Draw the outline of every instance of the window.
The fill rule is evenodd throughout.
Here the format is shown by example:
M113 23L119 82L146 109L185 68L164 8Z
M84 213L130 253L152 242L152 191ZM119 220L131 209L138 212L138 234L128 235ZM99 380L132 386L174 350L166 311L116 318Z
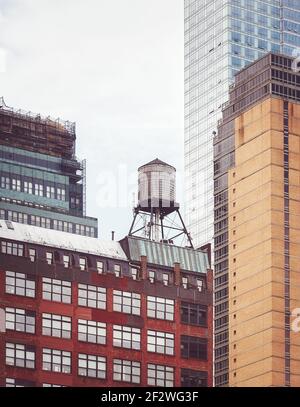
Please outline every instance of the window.
M155 272L153 271L149 271L148 273L148 277L150 282L153 283L155 282Z
M174 334L167 333L163 332L153 331L148 331L147 340L147 351L152 352L169 355L174 355Z
M21 181L18 179L14 179L13 177L12 182L12 190L20 192L21 190Z
M101 261L97 261L97 270L98 274L103 274L104 270L104 263Z
M43 197L43 185L41 184L35 184L35 194L36 196L40 196Z
M207 372L197 371L192 370L188 369L181 369L181 387L207 387L207 383L208 379Z
M42 334L44 335L56 337L61 338L70 339L71 337L71 318L69 317L59 315L49 314L43 313L42 318Z
M170 285L169 284L169 274L165 273L163 275L163 284L166 286Z
M6 221L7 228L11 230L14 230L14 226L13 225L10 221Z
M64 231L62 230L64 230L64 222L60 220L54 220L53 222L53 226L54 230Z
M65 198L66 192L64 188L57 188L57 199L63 201L65 201Z
M182 277L182 285L184 289L187 289L188 287L188 278L186 277Z
M64 303L71 304L72 296L72 291L71 282L64 281L46 278L43 278L43 299L51 301Z
M47 218L41 218L41 226L42 228L51 229L51 220Z
M81 271L83 271L87 270L87 259L85 258L80 258L79 261L79 266Z
M6 365L25 368L34 369L35 367L35 351L33 347L27 346L20 344L10 343L6 343Z
M35 383L27 380L11 378L6 378L6 383L5 387L13 388L28 387L35 387Z
M80 341L92 343L105 345L106 343L106 323L103 323L94 321L84 320L80 319L79 321L78 319L78 340Z
M40 222L40 218L39 216L31 215L31 225L36 226L41 226Z
M8 214L7 219L10 221L14 222L18 222L23 219L22 218L21 214L15 211L8 211L7 214Z
M10 189L10 179L11 178L2 176L1 179L1 188L4 189Z
M232 57L231 60L232 66L235 68L240 69L242 66L242 60L238 58L234 57ZM217 185L216 184L216 188L217 190ZM219 190L221 188L219 187L218 187ZM217 180L216 182L218 182Z
M207 360L207 339L203 338L194 337L188 336L181 336L181 357L184 358L193 358L203 360Z
M207 306L199 304L188 303L182 302L181 305L181 322L187 324L201 326L206 327L207 325Z
M117 312L122 312L127 314L140 315L141 302L141 298L140 294L129 292L113 290L113 310Z
M164 387L173 387L174 385L174 367L163 366L161 365L148 364L147 375L147 382L149 386Z
M92 378L105 379L106 377L106 358L104 357L92 355L83 354L79 354L78 357L78 375Z
M35 262L36 260L36 250L34 249L29 249L29 257L31 261L31 262Z
M46 260L48 265L52 265L53 263L53 253L51 252L46 252Z
M50 186L47 186L46 189L46 194L47 198L55 199L55 188Z
M80 284L78 286L78 305L86 307L88 307L100 309L106 309L106 290L105 288L88 285Z
M242 47L241 47L238 45L232 44L231 49L233 54L237 55L241 55L242 53Z
M174 319L174 300L163 298L147 296L147 316L151 318L161 319L171 321L175 320Z
M63 225L63 231L68 233L72 233L73 227L72 228L72 223L66 222L64 220Z
M5 314L6 318L6 330L12 330L16 331L29 333L34 334L35 332L35 312L22 309L10 308L6 308Z
M43 383L43 386L41 387L57 388L66 387L66 386L55 384Z
M117 347L121 347L129 349L140 350L141 336L141 330L136 328L133 328L125 326L114 325L113 328L113 345Z
M121 277L121 266L116 264L114 266L114 272L116 276L117 277Z
M21 244L4 241L2 241L1 244L1 252L4 254L13 255L22 257L24 252L24 246Z
M63 263L65 268L69 268L70 264L70 256L68 255L63 255Z
M240 33L232 32L231 33L231 40L236 43L240 43L242 42L242 38Z
M76 224L76 234L81 235L83 235L84 237L85 233L85 226L83 225Z
M0 210L0 219L4 220L6 216L5 215L5 210L1 209Z
M23 213L17 213L17 218L19 223L26 224L28 224L28 215Z
M120 381L130 383L139 384L140 382L141 367L139 362L130 361L117 359L114 359L113 364L113 380L116 381Z
M268 50L268 42L263 40L260 40L259 38L258 43L258 48L265 50Z
M137 280L138 276L138 269L134 267L131 267L131 275L133 280Z
M201 279L197 279L197 288L199 292L202 292L203 290L203 280Z
M29 278L29 277L24 274L7 271L6 272L6 293L9 294L24 296L34 298L35 296L35 281L30 279Z
M32 194L33 192L33 186L32 182L25 181L24 184L24 192L28 194Z
M59 373L63 373L70 374L71 372L71 352L51 349L44 348L43 350L42 363L42 369L46 371L50 371Z

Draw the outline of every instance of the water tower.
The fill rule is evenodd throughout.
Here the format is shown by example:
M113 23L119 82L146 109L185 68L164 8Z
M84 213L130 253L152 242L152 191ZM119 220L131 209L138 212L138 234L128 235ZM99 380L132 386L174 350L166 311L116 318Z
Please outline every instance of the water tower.
M134 218L130 229L129 236L140 236L154 241L174 244L181 239L181 245L193 247L191 237L187 231L179 210L179 205L176 201L176 169L168 164L158 159L156 159L144 165L138 169L138 203L134 210Z

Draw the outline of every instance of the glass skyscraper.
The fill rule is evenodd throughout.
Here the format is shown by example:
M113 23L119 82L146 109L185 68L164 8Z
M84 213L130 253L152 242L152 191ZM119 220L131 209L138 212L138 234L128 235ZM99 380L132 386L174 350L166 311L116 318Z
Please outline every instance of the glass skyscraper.
M215 240L214 244L215 288L215 385L222 386L228 384L228 247L226 195L227 181L227 171L234 163L234 152L228 139L214 147L220 149L217 155L224 158L213 163L213 140L218 128L218 123L222 116L222 111L228 100L230 87L237 72L270 51L287 55L300 54L300 0L185 0L185 199L186 219L196 247ZM215 233L214 228L214 220L217 227L222 229Z
M214 209L213 194L213 134L217 129L217 123L220 118L223 104L228 100L229 88L235 74L241 69L268 52L282 53L288 55L292 55L295 48L300 47L300 0L295 0L185 0L185 206L187 226L192 234L195 246L200 246L213 240L213 213Z

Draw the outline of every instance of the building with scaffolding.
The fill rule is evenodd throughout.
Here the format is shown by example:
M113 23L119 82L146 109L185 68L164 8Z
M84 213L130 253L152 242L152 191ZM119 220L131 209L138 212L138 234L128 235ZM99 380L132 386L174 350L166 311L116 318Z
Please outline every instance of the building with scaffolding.
M77 159L75 154L76 138L75 123L38 115L20 110L16 110L7 106L1 97L0 102L0 218L16 222L93 237L97 237L98 233L97 219L86 216L85 192L86 188L86 163Z

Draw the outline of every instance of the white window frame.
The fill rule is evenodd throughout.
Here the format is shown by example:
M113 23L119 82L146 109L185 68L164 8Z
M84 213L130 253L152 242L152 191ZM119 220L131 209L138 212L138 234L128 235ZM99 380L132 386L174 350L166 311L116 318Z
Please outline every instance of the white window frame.
M113 379L114 381L130 383L136 384L140 384L141 378L141 366L140 362L125 360L118 359L114 359L113 362Z
M151 284L152 282L152 285L155 281L155 276L156 278L155 273L156 275L155 271L149 271L148 274L148 278Z
M169 355L173 356L175 352L175 335L171 333L158 331L148 330L147 335L147 351L153 353Z
M40 184L36 183L35 186L35 195L38 196L43 197L44 195L44 188L43 184Z
M98 274L103 274L104 272L104 262L99 260L96 262L97 270Z
M174 387L175 379L175 367L169 366L160 365L152 364L148 364L147 369L147 383L149 386L162 387Z
M135 350L138 351L141 349L141 329L127 326L117 325L113 325L113 346L115 347Z
M29 248L29 257L31 262L35 262L37 258L37 256L36 249L32 248Z
M68 255L64 254L63 257L63 262L64 268L69 268L70 266L70 255Z

